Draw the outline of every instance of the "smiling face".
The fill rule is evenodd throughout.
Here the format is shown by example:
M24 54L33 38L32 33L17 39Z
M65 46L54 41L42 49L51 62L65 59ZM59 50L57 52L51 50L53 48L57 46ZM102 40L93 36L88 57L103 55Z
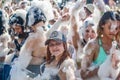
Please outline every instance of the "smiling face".
M63 42L62 41L60 42L54 41L56 40L51 40L48 45L50 52L52 56L58 57L58 56L63 54L64 50Z
M103 26L103 36L107 37L108 39L112 39L113 40L115 36L118 32L118 28L117 23L116 21L108 20Z
M85 30L84 37L84 38L87 42L89 39L92 39L96 37L96 35L95 31L92 26L89 25Z

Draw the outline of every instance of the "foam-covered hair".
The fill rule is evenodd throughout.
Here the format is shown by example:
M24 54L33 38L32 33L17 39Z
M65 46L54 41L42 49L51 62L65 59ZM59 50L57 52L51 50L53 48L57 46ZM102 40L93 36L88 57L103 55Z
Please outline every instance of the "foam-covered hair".
M41 21L46 22L46 18L44 14L41 9L35 6L34 6L30 8L27 14L26 19L26 25L29 26L35 25L37 23Z
M54 18L52 6L49 1L43 1L35 0L31 2L31 7L28 11L26 18L27 23L26 24L27 26L31 26L39 22L39 21L43 21L46 22L48 20L52 20Z
M16 10L14 14L10 17L9 21L9 25L17 24L21 26L25 26L26 20L26 14L27 12L26 11L22 9L17 9L19 10Z

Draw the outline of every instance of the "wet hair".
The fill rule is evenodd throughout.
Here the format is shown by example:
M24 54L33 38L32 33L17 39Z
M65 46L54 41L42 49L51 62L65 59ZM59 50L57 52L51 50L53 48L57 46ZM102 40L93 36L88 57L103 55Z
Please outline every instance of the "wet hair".
M104 13L101 18L99 22L97 27L97 31L98 37L100 37L102 33L103 29L103 27L101 26L105 25L108 20L116 21L114 20L116 20L116 16L115 16L114 12L110 11L108 11Z
M3 23L2 16L3 18L3 13L0 9L0 34L1 36L4 32L5 30L5 26L4 28Z
M16 24L14 25L19 25L22 29L23 32L24 30L24 21L21 17L16 15L17 14L13 14L10 18L9 20L9 24L12 28L12 25Z
M60 59L57 64L57 67L61 67L60 66L67 57L70 57L70 53L68 51L66 42L63 42L64 50L64 51ZM48 64L50 64L55 58L53 55L52 57L49 49L49 46L47 46L47 54L46 59Z
M31 7L28 11L26 17L26 26L31 26L35 25L40 22L43 21L45 23L47 19L45 15L41 9L37 7L33 6L35 7Z
M120 12L115 12L116 18L119 22L120 20Z

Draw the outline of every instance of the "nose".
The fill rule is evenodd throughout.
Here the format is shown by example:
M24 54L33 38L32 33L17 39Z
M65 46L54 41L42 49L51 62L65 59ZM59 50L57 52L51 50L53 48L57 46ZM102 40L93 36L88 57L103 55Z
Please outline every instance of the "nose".
M90 39L91 39L93 35L92 32L89 32L88 34Z

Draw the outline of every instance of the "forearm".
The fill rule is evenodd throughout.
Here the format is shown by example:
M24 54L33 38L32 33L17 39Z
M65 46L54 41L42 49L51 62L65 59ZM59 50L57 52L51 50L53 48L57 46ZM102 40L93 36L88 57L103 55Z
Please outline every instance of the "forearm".
M90 78L96 75L98 71L98 68L97 68L92 71L88 70L84 71L82 69L80 73L82 78L85 79Z
M28 79L27 75L27 71L26 68L29 64L32 58L29 52L30 51L27 51L24 47L24 50L22 50L18 58L19 59L15 59L12 65L11 72L10 70L11 80L27 80Z
M53 25L47 33L46 36L49 36L53 31L57 30L62 22L62 17L60 17Z
M60 75L62 75L67 78L64 80L75 80L75 70L76 70L74 61L72 59L68 59L64 61L61 67L61 70L62 74ZM64 74L66 75L63 75Z
M104 1L102 0L96 0L96 6L99 8L101 12L105 12L106 11L106 7Z
M86 3L86 1L84 0L78 0L75 4L75 5L72 9L72 15L74 15L75 17L75 15Z

